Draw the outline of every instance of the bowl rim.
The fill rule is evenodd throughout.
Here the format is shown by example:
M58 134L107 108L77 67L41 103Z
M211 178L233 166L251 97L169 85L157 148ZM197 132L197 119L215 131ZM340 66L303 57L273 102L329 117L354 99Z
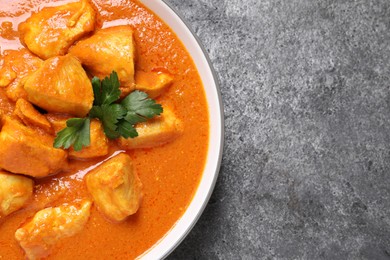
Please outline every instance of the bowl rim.
M206 51L199 38L189 24L175 8L165 0L155 1L157 0L139 0L143 4L162 20L176 35L192 58L201 79L204 89L208 107L210 126L209 141L205 165L202 177L190 203L184 213L174 225L155 245L140 256L139 259L164 259L178 247L195 225L204 211L213 192L219 175L223 154L225 133L224 118L224 109L219 80L216 72ZM197 46L190 46L196 48L199 53L202 53L204 61L203 64L207 66L205 73L212 78L211 86L211 91L213 91L214 96L207 95L206 86L203 77L195 59L188 48L186 44L175 29L175 25L181 28L186 34L190 38L186 39ZM211 112L210 101L213 97L216 102L218 113L212 115ZM219 138L215 142L219 145L212 147L211 143L213 138L212 133L216 133ZM161 16L167 12L173 21L168 21ZM205 181L207 168L211 168L212 173L209 173L209 178ZM200 190L201 186L207 187L207 194ZM211 116L216 117L216 122L211 122ZM209 158L214 155L214 160L211 162ZM218 152L211 153L213 149ZM209 81L206 85L210 85Z

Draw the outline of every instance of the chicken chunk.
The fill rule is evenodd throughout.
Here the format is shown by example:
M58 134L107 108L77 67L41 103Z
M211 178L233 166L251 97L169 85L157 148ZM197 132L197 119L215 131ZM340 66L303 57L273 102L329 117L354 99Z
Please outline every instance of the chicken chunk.
M28 175L34 177L44 177L57 172L66 166L66 162L67 154L64 150L53 148L54 137L46 133L35 130L25 126L17 120L7 116L4 119L4 124L0 133L0 168L13 173Z
M46 117L49 122L54 130L55 133L57 133L62 130L67 126L66 123L67 120L71 118L70 116L61 114L54 114L48 113L50 114L46 114Z
M65 56L51 58L45 61L41 68L31 75L25 83L24 87L27 92L29 101L34 104L50 112L66 113L77 116L83 117L88 113L92 106L94 97L91 82L78 60L73 56L69 54Z
M20 228L16 230L15 237L25 252L28 259L40 259L49 255L51 247L62 239L73 236L80 232L84 227L88 220L90 215L91 201L84 201L78 205L71 205L65 204L58 207L51 207L38 211L32 219Z
M33 191L33 187L34 183L31 179L24 176L16 175L8 173L0 169L0 219L16 211L24 206L28 200L32 197Z
M20 40L27 46L29 50L43 59L47 59L52 57L66 54L67 50L74 42L95 29L96 12L88 0L81 0L81 1L53 7L44 8L38 12L33 14L24 22L19 25Z
M134 170L129 156L123 153L122 153L105 162L89 173L86 177L86 182L88 190L91 194L95 203L100 211L109 219L115 221L122 221L127 217L137 212L142 198L142 184L138 176Z
M13 113L14 109L14 105L7 97L4 89L0 88L0 113L3 115L10 115Z
M86 147L79 151L75 151L72 146L69 152L69 157L73 158L84 159L88 159L107 155L108 153L108 140L103 130L103 128L99 120L92 120L90 126L90 146Z
M121 137L118 140L119 146L123 149L130 150L128 149L146 148L150 148L162 145L172 141L179 136L182 132L183 128L181 120L176 117L172 110L167 107L164 107L164 111L161 116L155 118L146 122L138 124L135 127L138 133L138 137L125 139L126 138Z
M69 52L81 60L81 63L89 70L91 74L102 79L111 74L112 71L116 71L120 81L123 93L127 94L134 89L134 54L135 50L133 36L133 31L131 27L127 26L119 26L98 30L92 37L79 41L76 45L71 48Z
M151 72L137 71L135 74L135 79L136 89L147 93L150 98L154 99L162 94L171 85L173 81L173 77L170 75L166 73L160 72Z
M107 136L105 134L102 127L101 122L92 118L90 126L90 146L86 147L79 151L75 151L72 146L69 150L69 157L77 159L89 159L104 156L108 154L109 148ZM66 127L66 121L71 117L62 115L54 114L48 114L47 117L54 129L56 133L62 130Z
M24 98L28 96L24 89L23 86L27 76L41 67L44 62L26 49L21 49L19 50L6 50L1 57L0 76L0 87L6 87L6 94L8 98L15 102L19 98Z
M14 70L7 64L2 66L0 70L0 87L4 87L8 86L11 82L15 80L17 76ZM4 65L4 60L3 63Z
M14 114L22 120L25 125L35 127L39 127L44 130L48 133L53 133L52 128L50 123L46 118L46 117L38 112L33 106L33 105L24 99L18 99L15 107Z

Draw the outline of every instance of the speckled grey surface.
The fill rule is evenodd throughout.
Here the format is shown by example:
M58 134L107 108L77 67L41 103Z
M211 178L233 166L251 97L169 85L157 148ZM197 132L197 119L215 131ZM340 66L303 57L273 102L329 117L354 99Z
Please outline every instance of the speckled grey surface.
M221 171L214 193L202 217L189 235L167 259L390 259L390 0L168 0L185 18L201 39L219 76L225 106L226 142Z

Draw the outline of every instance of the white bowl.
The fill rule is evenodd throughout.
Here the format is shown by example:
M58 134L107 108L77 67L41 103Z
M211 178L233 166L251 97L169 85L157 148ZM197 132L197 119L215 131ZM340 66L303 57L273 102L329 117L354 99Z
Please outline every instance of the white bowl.
M141 0L141 2L163 20L176 34L182 42L192 58L198 71L204 86L209 110L210 130L208 151L206 163L202 178L195 194L189 206L183 215L169 232L154 246L140 257L142 259L162 259L169 255L180 243L190 231L197 221L205 208L214 188L218 175L222 157L224 135L223 112L223 107L219 87L217 83L217 78L207 55L204 49L195 35L174 9L162 0Z

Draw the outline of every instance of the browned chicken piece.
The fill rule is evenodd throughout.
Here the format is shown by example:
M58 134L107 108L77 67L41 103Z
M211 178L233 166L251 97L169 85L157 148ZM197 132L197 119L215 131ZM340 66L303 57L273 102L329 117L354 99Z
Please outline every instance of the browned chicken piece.
M0 133L0 168L13 173L28 175L34 177L44 177L57 172L65 167L67 162L67 154L64 150L53 148L54 137L46 133L35 130L25 126L19 121L8 116L4 117L4 124Z
M181 120L177 118L171 109L167 107L164 107L164 111L161 116L155 118L146 122L137 124L135 127L138 133L138 137L134 138L130 138L126 139L122 137L119 138L118 141L120 147L127 150L141 148L150 148L162 145L172 141L176 138L181 134L183 130L183 126Z
M0 88L0 108L1 114L6 115L10 115L12 114L14 109L14 105L7 97L4 89Z
M27 76L38 69L44 62L26 49L22 49L20 50L6 50L3 54L0 59L0 87L6 87L6 94L8 98L15 102L19 98L24 98L28 96L24 89L23 86Z
M91 82L78 60L74 56L67 54L69 55L51 58L45 61L41 68L30 76L25 83L24 87L27 92L29 101L34 104L50 112L66 113L77 116L83 117L88 113L92 106L94 97Z
M164 92L166 91L168 87L172 84L173 80L173 78L170 74L161 72L152 72L136 71L135 75L135 79L136 89L147 93L150 98L154 99L159 96Z
M102 126L99 120L93 119L92 118L90 126L90 146L86 147L79 151L74 151L72 146L69 150L69 157L79 159L87 159L104 156L108 154L109 147L108 143L108 139L104 133ZM62 130L66 127L66 121L71 117L65 115L53 114L48 114L47 117L54 129L56 134L57 133Z
M138 176L134 170L129 156L123 153L122 153L104 162L85 176L88 190L91 194L95 203L100 211L109 219L115 221L121 221L131 215L136 213L140 205L142 197L142 184Z
M43 59L47 59L56 56L65 55L68 49L74 42L95 29L96 12L91 4L88 0L81 0L81 1L53 7L44 8L38 12L33 14L24 22L19 25L20 40L26 45L30 51L34 53Z
M17 76L15 71L7 64L3 61L2 60L3 65L1 66L0 73L0 87L5 87L7 86L15 80ZM3 57L2 58L3 60Z
M73 236L82 231L90 216L91 201L84 201L75 205L64 204L64 205L57 207L51 207L38 211L32 219L20 228L16 230L15 237L25 252L27 258L31 260L34 259L40 259L50 255L50 248L62 239Z
M89 159L97 157L104 156L108 154L108 140L103 130L103 128L99 120L94 119L91 121L90 128L90 146L86 147L79 151L75 151L72 146L69 151L69 157L73 158L82 159Z
M60 114L52 114L50 113L45 115L47 119L50 123L56 134L60 131L64 129L66 126L66 121L71 118L72 118L71 116Z
M34 127L38 127L51 134L53 131L50 123L46 118L46 117L38 112L33 106L33 105L24 99L18 99L15 106L14 114L22 120L25 125Z
M18 210L24 206L32 196L34 183L30 178L24 176L12 174L6 172L0 169L0 219Z
M82 64L89 70L91 74L102 79L105 77L110 75L112 71L116 71L118 75L121 85L121 89L124 94L127 94L134 89L134 60L135 50L133 36L133 29L129 26L118 26L104 29L98 31L91 37L80 41L70 49L69 53L73 54L80 59Z

